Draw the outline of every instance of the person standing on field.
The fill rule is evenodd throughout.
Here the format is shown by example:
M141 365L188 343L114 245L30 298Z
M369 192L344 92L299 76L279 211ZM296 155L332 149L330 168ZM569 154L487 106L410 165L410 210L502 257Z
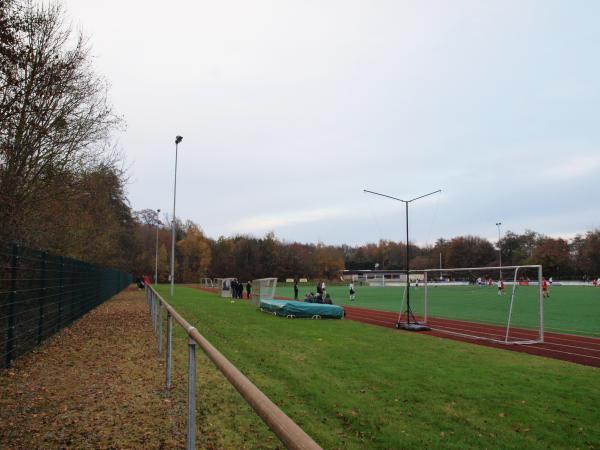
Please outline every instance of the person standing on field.
M548 281L544 278L543 277L542 284L542 289L543 297L545 298L549 298L549 285Z
M352 281L349 285L349 295L350 301L354 301L355 299L355 288L353 283Z
M504 295L505 289L504 281L501 278L498 282L498 295Z
M250 282L251 281L247 281L246 286L247 299L250 300L251 296L251 292L252 286Z
M298 281L296 280L295 279L293 287L294 291L294 300L298 300L298 292L299 294Z

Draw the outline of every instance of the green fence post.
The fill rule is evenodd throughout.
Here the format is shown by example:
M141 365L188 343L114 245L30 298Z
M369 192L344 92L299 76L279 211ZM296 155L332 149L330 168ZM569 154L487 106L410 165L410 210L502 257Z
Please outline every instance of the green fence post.
M11 276L10 291L8 301L9 308L8 315L7 342L6 340L6 367L10 366L11 361L15 359L15 347L14 343L15 335L14 331L15 325L15 309L16 287L17 268L19 256L18 257L19 250L18 245L14 244L12 248L11 263Z
M78 279L78 275L76 271L77 266L73 259L71 262L71 291L70 314L70 318L69 323L72 323L75 319L75 299Z
M43 335L44 304L46 295L46 271L47 253L42 251L41 259L42 263L41 274L41 285L40 294L38 297L39 310L38 321L37 340L37 344L40 345L42 341Z
M62 307L63 285L63 281L64 263L64 259L61 255L60 259L59 280L58 306L57 332L62 326Z

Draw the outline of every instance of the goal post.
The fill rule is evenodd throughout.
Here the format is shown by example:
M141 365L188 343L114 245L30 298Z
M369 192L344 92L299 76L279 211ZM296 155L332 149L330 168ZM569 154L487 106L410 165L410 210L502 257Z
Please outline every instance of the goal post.
M251 303L260 308L260 300L272 300L275 296L275 292L277 284L277 278L273 277L268 278L264 278L256 279L252 281L251 293Z
M543 277L541 264L514 266L461 268L431 269L410 272L423 274L422 301L416 312L432 330L476 339L482 339L504 344L529 344L542 343L544 339L544 314Z
M221 297L226 298L232 298L232 292L231 287L232 281L237 278L232 277L227 278L214 278L214 287L216 287L218 293Z
M200 281L200 286L206 288L211 288L215 287L215 285L212 279L210 278L201 278Z

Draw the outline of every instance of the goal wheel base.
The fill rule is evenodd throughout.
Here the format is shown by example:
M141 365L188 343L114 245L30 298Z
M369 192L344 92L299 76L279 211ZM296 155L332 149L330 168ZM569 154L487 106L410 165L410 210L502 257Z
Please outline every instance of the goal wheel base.
M430 331L431 329L430 327L417 323L412 323L398 322L394 325L398 329L403 329L408 331L412 331L416 332L421 331Z

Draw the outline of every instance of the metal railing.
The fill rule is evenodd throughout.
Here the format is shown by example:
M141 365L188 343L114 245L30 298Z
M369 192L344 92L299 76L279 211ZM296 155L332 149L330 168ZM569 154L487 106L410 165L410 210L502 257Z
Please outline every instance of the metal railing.
M0 248L0 367L8 367L13 360L31 350L53 334L82 316L95 307L119 292L131 283L131 276L117 270L104 268L66 257L52 255L45 252L17 245L2 244Z
M237 390L265 423L277 436L288 449L322 449L319 445L294 422L214 347L170 305L160 296L152 286L146 285L146 297L154 331L157 337L158 354L163 354L163 308L167 314L166 348L165 355L166 362L165 387L168 391L171 387L172 355L172 340L173 318L184 329L188 336L188 403L187 436L186 449L191 450L196 448L196 345L199 345L201 349Z

